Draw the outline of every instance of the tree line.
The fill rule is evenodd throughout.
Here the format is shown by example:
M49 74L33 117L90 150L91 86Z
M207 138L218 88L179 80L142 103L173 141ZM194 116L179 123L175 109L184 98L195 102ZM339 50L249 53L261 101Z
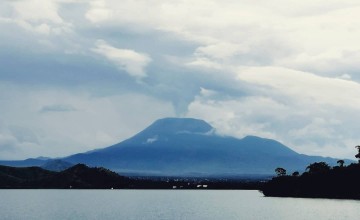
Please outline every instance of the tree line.
M277 176L264 184L261 190L265 196L288 197L322 198L360 199L360 146L356 146L358 153L354 156L358 159L358 163L352 163L346 166L344 160L337 160L338 165L333 167L324 162L316 162L307 166L305 172L300 175L298 171L293 172L291 175L288 175L285 169L281 167L275 169Z
M325 162L315 162L307 166L305 172L307 172L311 174L322 173L324 173L329 171L332 169L330 165ZM286 176L287 174L287 170L281 167L279 167L275 169L275 172L277 176ZM341 159L337 161L338 166L333 167L333 169L344 168L345 161ZM359 165L360 163L360 145L354 147L358 150L357 154L355 156L358 160ZM301 174L297 171L296 171L292 173L291 176L298 176Z

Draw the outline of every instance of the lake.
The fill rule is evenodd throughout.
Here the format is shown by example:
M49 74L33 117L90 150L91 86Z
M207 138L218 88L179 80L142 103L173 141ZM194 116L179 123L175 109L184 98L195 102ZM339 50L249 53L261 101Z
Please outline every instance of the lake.
M25 219L29 220L54 219L124 219L128 220L135 219L188 219L221 219L242 219L246 220L257 219L274 219L278 220L299 219L309 220L332 219L336 220L345 219L360 219L360 202L351 200L313 199L275 198L265 197L257 191L229 190L0 190L0 219Z

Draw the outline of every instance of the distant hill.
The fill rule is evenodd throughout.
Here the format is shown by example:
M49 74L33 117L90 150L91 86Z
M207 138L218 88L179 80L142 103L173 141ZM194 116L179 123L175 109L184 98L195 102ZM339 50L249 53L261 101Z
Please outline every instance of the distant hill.
M274 140L251 136L240 139L216 134L215 129L203 120L188 118L165 118L156 121L144 130L132 137L124 141L106 148L90 151L69 156L60 159L73 164L82 163L91 166L102 166L120 173L125 174L155 176L234 176L256 174L265 175L274 174L275 168L282 167L291 172L296 170L301 172L308 164L319 161L323 161L335 166L337 159L303 155L296 152ZM32 159L33 165L40 166L49 161ZM14 166L18 166L17 162L11 161L9 163L0 160L0 164ZM30 164L23 161L18 161L19 164Z
M57 172L45 170L39 167L18 167L0 166L0 189L196 189L200 190L207 189L260 189L265 179L256 177L245 179L204 178L172 177L138 177L134 178L121 176L118 174L107 169L100 167L91 168L83 164L77 164L61 172Z
M39 179L47 178L53 175L53 172L39 168L40 167L33 167L19 168L4 166L0 166L0 188L21 188L25 185L32 181Z
M24 168L14 167L0 166L0 188L4 189L9 188L9 189L38 188L44 189L48 188L61 189L67 189L71 188L78 189L98 189L123 188L128 186L129 179L121 176L109 170L102 168L90 168L83 164L79 164L60 172L49 171L38 167L28 167Z
M73 164L59 159L56 159L52 160L47 160L45 164L41 165L41 168L52 171L62 171L67 169L75 165Z
M48 161L46 160L34 158L28 158L30 159L22 160L0 160L0 165L10 166L15 167L24 167L37 166L41 166L43 165Z

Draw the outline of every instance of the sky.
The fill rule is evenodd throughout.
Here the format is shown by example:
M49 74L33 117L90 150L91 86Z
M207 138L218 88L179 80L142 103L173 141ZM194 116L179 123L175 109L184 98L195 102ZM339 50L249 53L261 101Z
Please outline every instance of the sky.
M300 153L354 159L356 145L360 144L360 2L356 0L337 1L333 0L254 0L174 0L170 1L154 0L1 0L0 7L0 159L22 159L41 156L59 157L112 145L128 138L140 131L157 119L167 117L189 117L203 119L216 128L219 135L228 135L241 138L249 134L277 140Z

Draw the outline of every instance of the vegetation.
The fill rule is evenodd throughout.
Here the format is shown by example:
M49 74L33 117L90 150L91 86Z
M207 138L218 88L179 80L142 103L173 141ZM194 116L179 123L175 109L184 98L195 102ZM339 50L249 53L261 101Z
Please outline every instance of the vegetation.
M278 168L274 170L278 176L269 181L262 186L261 190L265 196L290 197L324 198L360 199L360 162L351 164L347 166L344 165L344 160L337 160L338 166L330 167L326 162L318 162L310 164L306 169L306 171L301 175L297 172L295 172L291 175L283 175ZM360 146L356 146L359 152L355 156L356 158L360 158Z
M341 168L342 167L343 167L345 162L343 161L345 160L338 160L337 162Z
M39 167L18 167L0 166L0 189L259 189L262 183L264 177L243 179L213 178L197 178L175 177L127 177L121 176L116 173L101 167L90 168L83 164L78 164L60 172L46 170Z
M276 168L275 171L277 175L278 176L282 176L286 175L286 170L284 168L278 167L280 168Z
M301 174L297 171L293 172L292 176L295 176L296 177L300 175Z
M75 188L113 188L117 187L118 188L126 186L128 182L128 179L117 174L109 170L102 168L90 168L82 164L78 164L64 171L60 172L49 171L38 167L25 167L19 168L4 166L0 166L0 188L14 189L19 188L23 189L30 188L54 188L58 189Z
M323 162L317 162L310 164L306 169L309 173L314 174L324 173L328 172L331 168L327 163Z
M360 146L359 145L354 148L357 148L358 152L355 156L355 157L359 159L358 161L360 164Z

